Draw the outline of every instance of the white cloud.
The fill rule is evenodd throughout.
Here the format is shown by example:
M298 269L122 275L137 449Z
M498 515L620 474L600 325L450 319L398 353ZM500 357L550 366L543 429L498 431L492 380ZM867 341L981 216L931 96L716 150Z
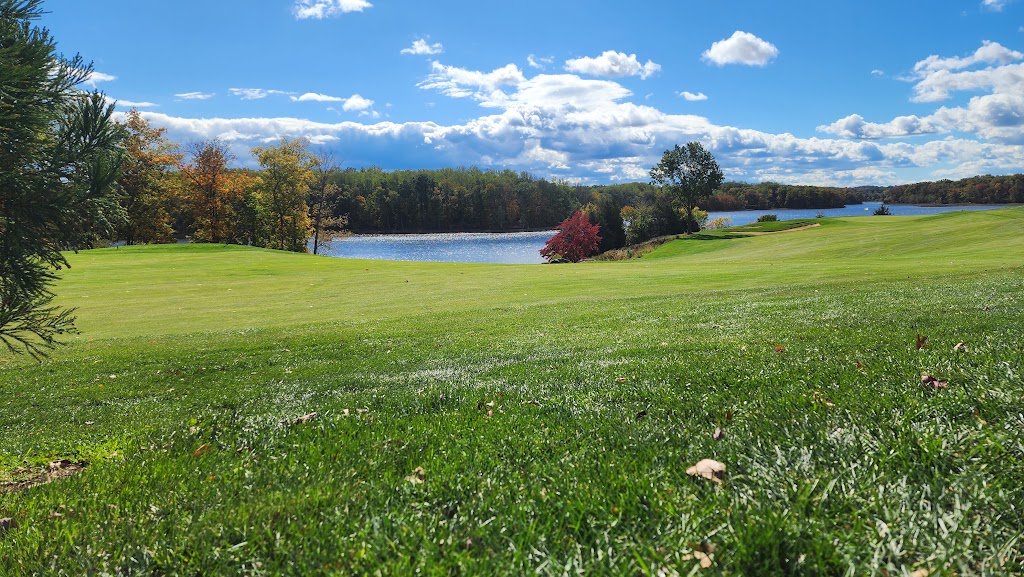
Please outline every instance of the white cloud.
M648 59L646 64L641 64L635 54L628 55L608 49L598 57L583 57L565 61L565 70L596 76L604 76L616 78L631 76L639 76L644 80L661 70L661 66Z
M148 102L139 102L121 99L116 100L116 105L128 108L149 108L156 107L159 105L154 103Z
M1006 4L1008 0L982 0L982 5L986 8L997 12L1002 11Z
M527 56L527 61L530 67L543 70L554 62L554 57L538 57L533 54Z
M365 98L358 94L354 94L349 98L345 100L342 108L346 111L364 111L369 109L374 105L374 101Z
M435 55L443 52L443 45L440 43L429 44L423 39L416 39L410 48L405 48L400 51L401 54L422 55Z
M289 95L289 92L277 90L268 90L257 88L230 88L229 91L232 95L237 96L244 100L256 100L265 98L271 95Z
M436 89L449 96L456 97L468 97L480 91L493 91L502 86L511 85L518 85L526 80L522 72L515 64L510 64L487 73L448 66L435 61L432 65L432 73L417 86L424 89Z
M863 139L896 138L925 134L942 134L965 133L1000 143L1024 144L1024 63L1010 63L1024 58L1024 54L1006 48L996 43L985 41L979 49L969 56L945 58L933 55L917 63L914 68L917 81L911 101L922 103L935 102L951 98L954 92L986 92L971 98L965 106L941 107L928 116L902 116L885 123L866 122L859 114L852 114L829 125L819 126L818 130L846 138ZM990 64L983 69L971 70L967 68Z
M871 71L872 76L873 75L883 77L885 76L885 72L879 69L875 69Z
M953 71L966 69L978 64L995 64L1004 65L1024 58L1024 53L1006 48L999 43L985 40L980 47L971 55L964 57L955 57L943 58L937 55L931 55L914 65L914 74L910 79L920 79L939 71Z
M825 138L806 138L714 124L703 116L667 113L648 105L617 81L581 77L573 74L539 74L528 78L513 64L486 73L436 63L419 88L474 101L481 113L467 121L445 125L429 122L399 123L380 121L371 101L355 94L344 102L367 123L347 121L332 124L292 118L189 119L143 111L154 126L168 128L170 137L181 142L214 137L228 138L238 158L247 159L249 146L288 135L326 142L354 164L378 164L389 168L476 165L526 170L542 176L591 182L646 180L646 172L671 145L696 140L705 144L715 155L729 178L748 181L773 180L795 183L846 185L893 183L908 174L999 173L1018 171L1024 164L1024 145L1013 143L1013 111L1024 104L1007 93L981 95L962 108L942 109L927 117L902 117L886 123L870 123L855 114L821 129L838 136ZM956 127L945 140L915 141L880 140ZM995 131L1000 123L1007 134L992 132L991 141L984 142L963 136L962 128L978 125L978 131Z
M176 97L183 100L207 100L214 97L216 93L205 93L196 91L198 92L191 92L175 94Z
M898 117L887 123L882 124L866 122L860 114L852 114L829 125L819 126L818 131L834 134L843 138L858 139L872 139L893 138L945 132L947 130L933 119L914 116L904 116Z
M332 96L316 93L309 92L297 97L291 95L290 100L298 102L344 102L346 98Z
M719 66L723 66L727 64L741 64L753 66L764 66L779 55L779 50L772 44L750 33L736 30L730 38L714 42L711 47L701 55L704 59Z
M297 19L321 19L338 15L343 13L356 12L360 12L373 6L368 0L296 0L292 10Z
M112 75L95 71L91 71L85 79L84 83L95 88L98 83L114 81L118 78Z
M709 99L703 92L696 93L692 93L688 91L684 91L679 94L686 100L689 101L704 101Z

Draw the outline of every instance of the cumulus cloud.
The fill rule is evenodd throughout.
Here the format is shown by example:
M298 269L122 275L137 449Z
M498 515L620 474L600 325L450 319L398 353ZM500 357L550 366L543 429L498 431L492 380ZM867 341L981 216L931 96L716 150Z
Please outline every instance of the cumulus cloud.
M641 65L635 54L628 55L608 49L597 57L583 57L565 61L565 70L595 76L604 76L616 78L631 76L640 76L642 80L647 78L661 70L661 66L650 60Z
M999 12L1006 6L1007 0L982 0L982 5L987 9Z
M542 70L545 69L554 62L554 57L538 57L533 54L529 54L527 58L528 65L533 68Z
M686 100L689 101L704 101L709 98L702 92L696 93L696 94L688 91L684 91L679 94Z
M525 77L520 69L512 63L488 73L444 65L435 61L432 65L432 73L418 85L420 88L437 90L448 96L455 97L468 97L483 91L493 91L502 86L519 84L525 81Z
M118 78L112 75L95 71L91 71L85 79L84 83L94 88L95 88L98 83L114 81Z
M297 19L321 19L351 12L360 12L373 6L368 0L296 0L292 10Z
M300 96L291 96L290 99L297 102L341 102L345 101L345 98L339 97L316 93L309 92L303 94Z
M852 114L831 124L817 127L818 131L830 133L844 138L859 139L877 139L903 137L944 132L944 128L933 119L927 118L923 119L913 115L898 117L887 123L876 123L866 122L860 114Z
M587 78L574 74L538 74L528 78L512 64L487 72L435 63L420 89L475 102L480 113L466 121L448 124L380 121L371 101L355 94L344 102L363 122L320 123L296 118L184 119L148 111L142 113L155 126L168 128L170 137L182 142L215 137L228 139L239 158L247 159L250 146L289 135L326 143L355 165L379 164L393 169L474 164L524 170L543 176L583 182L641 181L664 150L679 142L700 141L713 152L729 178L741 180L846 185L893 183L910 168L914 174L965 171L973 174L1017 171L1024 163L1024 148L1007 137L1014 129L1012 113L1021 103L1010 94L975 101L959 109L942 109L927 117L902 117L886 123L870 123L855 114L821 129L833 135L826 138L806 138L715 124L703 116L667 113L652 106L635 103L638 97L615 80ZM926 134L952 126L967 127L976 122L980 130L994 130L1001 122L1008 134L985 142L961 136L962 130L953 130L947 139L913 142L893 140L898 135Z
M344 101L343 110L348 111L364 111L370 109L374 104L374 100L367 99L358 94L355 94Z
M714 42L710 48L701 55L707 61L722 66L729 64L741 64L753 66L764 66L777 57L779 52L776 46L750 33L736 30L730 38Z
M207 100L213 98L215 95L215 93L207 93L201 92L195 91L197 92L190 92L175 94L176 97L183 100Z
M443 52L443 45L440 43L429 44L423 39L416 39L413 43L411 47L400 50L400 54L423 55L435 55Z
M917 63L914 68L916 82L911 100L920 103L936 102L949 99L956 92L986 92L972 97L965 106L941 107L928 116L902 116L885 123L866 122L859 114L852 114L829 125L819 126L818 130L846 138L859 139L897 138L925 134L967 133L983 139L1012 144L1024 144L1024 63L1012 63L1024 58L1024 53L1006 48L997 43L985 41L973 54L962 57L942 57L933 55ZM977 66L986 66L979 69L969 69Z
M289 92L277 90L268 90L257 88L230 88L229 91L232 95L237 96L244 100L257 100L265 98L271 95L289 95Z

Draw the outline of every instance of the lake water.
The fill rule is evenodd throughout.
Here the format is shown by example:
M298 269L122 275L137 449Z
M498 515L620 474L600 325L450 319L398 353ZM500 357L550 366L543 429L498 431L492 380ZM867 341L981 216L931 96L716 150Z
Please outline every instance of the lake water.
M457 233L423 234L357 235L333 241L327 248L322 247L322 254L335 257L387 260L450 262L474 262L508 264L539 264L545 262L538 252L556 231L516 233ZM871 202L837 209L781 209L754 211L710 212L708 220L723 217L731 218L733 227L755 222L762 214L776 214L780 220L814 218L819 214L829 217L852 216L870 216L881 203ZM1001 206L950 206L930 207L911 205L887 205L893 215L924 215L955 211L969 211L993 209Z

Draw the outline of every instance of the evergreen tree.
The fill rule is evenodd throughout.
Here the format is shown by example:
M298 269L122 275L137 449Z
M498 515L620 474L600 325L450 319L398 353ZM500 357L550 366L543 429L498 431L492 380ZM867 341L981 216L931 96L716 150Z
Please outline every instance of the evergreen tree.
M72 311L53 306L50 286L57 277L55 271L69 265L60 251L91 246L96 238L111 235L114 225L124 217L113 195L113 186L120 173L122 128L111 119L113 109L101 94L80 92L77 87L89 77L93 68L78 56L68 60L57 55L55 42L48 31L33 24L42 14L40 0L0 0L0 211L0 340L12 353L27 353L37 358L58 343L59 335L75 331Z

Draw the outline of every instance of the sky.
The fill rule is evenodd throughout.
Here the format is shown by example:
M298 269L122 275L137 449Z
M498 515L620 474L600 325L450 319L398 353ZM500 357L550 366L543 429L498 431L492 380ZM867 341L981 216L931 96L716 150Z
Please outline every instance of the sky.
M649 170L672 146L698 140L715 155L728 180L838 186L881 185L1024 171L1024 0L778 0L634 0L628 3L597 0L87 0L44 0L41 24L51 30L64 55L80 54L95 65L88 87L103 91L122 113L134 107L181 145L217 137L229 144L239 166L255 166L249 150L285 137L306 137L314 148L331 151L343 167L379 166L387 170L454 167L525 171L539 177L589 184L649 181Z

